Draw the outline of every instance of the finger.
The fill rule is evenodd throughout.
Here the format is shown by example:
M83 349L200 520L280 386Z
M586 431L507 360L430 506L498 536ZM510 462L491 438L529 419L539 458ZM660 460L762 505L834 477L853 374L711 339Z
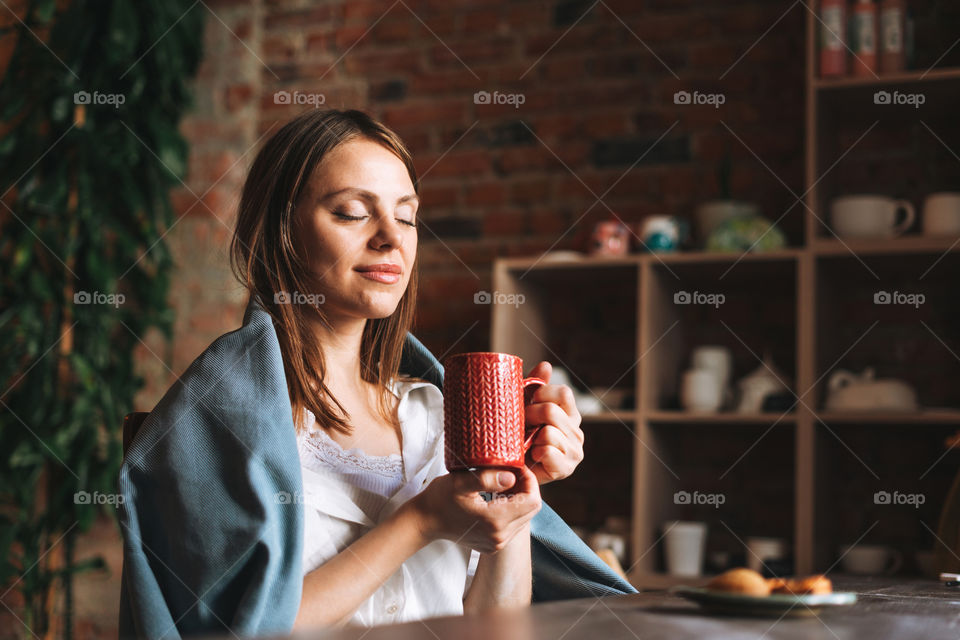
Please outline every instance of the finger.
M517 483L514 489L518 492L534 494L539 495L539 484L535 475L525 464L523 467L517 470Z
M554 447L564 455L573 448L573 444L567 435L556 426L548 424L541 428L535 437L531 446L531 450L538 446L540 447L549 446Z
M577 410L575 397L572 389L566 385L548 385L540 386L531 397L531 404L542 403L554 403L561 407L566 414L572 416L579 416L579 411Z
M550 378L552 374L552 365L546 361L541 361L531 370L527 377L537 377L549 383Z
M525 422L530 425L552 425L566 434L569 438L574 439L581 443L584 441L584 435L579 426L579 415L574 418L570 416L556 404L551 402L528 405L525 409Z
M511 471L502 469L483 469L475 471L457 471L459 480L458 489L462 492L470 493L477 492L496 492L508 489L516 484L516 476Z
M576 466L571 458L552 446L542 446L544 447L531 448L532 456L539 470L551 480L567 477L572 473Z

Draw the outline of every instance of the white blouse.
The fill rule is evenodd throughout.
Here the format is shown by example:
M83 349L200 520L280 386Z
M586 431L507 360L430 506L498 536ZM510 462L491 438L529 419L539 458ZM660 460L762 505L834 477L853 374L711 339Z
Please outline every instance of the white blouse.
M399 400L398 413L401 429L401 455L368 456L358 448L345 450L318 425L313 414L307 410L307 429L297 437L303 482L304 525L303 575L313 571L385 519L404 503L424 489L434 478L447 473L444 461L443 432L443 397L439 388L426 381L398 380L388 388ZM435 540L407 559L398 570L358 608L348 623L366 627L463 613L463 599L472 581L480 553L449 540Z

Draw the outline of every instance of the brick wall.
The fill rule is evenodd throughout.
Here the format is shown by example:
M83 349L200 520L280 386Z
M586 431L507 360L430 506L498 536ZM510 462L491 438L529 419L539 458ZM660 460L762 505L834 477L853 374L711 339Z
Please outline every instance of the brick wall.
M628 222L662 212L690 215L696 203L719 195L715 169L726 147L733 157L733 194L759 202L770 217L778 217L792 202L786 188L747 150L746 145L795 192L801 189L803 11L787 2L748 0L723 4L669 1L441 2L434 0L315 2L304 0L213 0L192 9L206 12L205 55L196 83L196 106L180 127L191 144L189 178L173 195L179 218L166 237L178 262L170 300L177 312L176 339L169 345L158 335L147 335L138 355L147 383L136 408L149 408L208 343L241 322L244 296L228 271L227 251L239 189L261 136L309 105L277 104L275 92L322 94L325 106L364 108L397 130L411 148L423 181L423 227L420 237L423 283L416 332L434 352L489 349L489 307L473 304L473 293L490 289L493 257L582 247L594 223L615 213ZM727 102L720 107L673 104L675 91L723 92ZM476 104L475 92L522 95L522 104ZM783 220L792 238L799 241L799 210Z
M183 217L168 237L179 260L172 301L179 313L175 343L167 348L155 337L147 342L164 361L142 353L150 384L141 401L147 407L212 339L240 323L243 299L226 268L226 250L238 190L258 138L309 105L279 104L274 93L322 94L325 106L362 108L395 128L411 148L423 180L424 224L420 237L423 283L416 332L434 352L489 349L489 307L472 304L474 292L490 289L493 257L582 247L594 223L616 213L629 222L663 211L689 216L698 202L718 196L717 165L727 147L733 158L732 182L735 195L758 202L775 219L791 204L789 192L744 146L748 146L795 191L801 190L803 13L786 2L744 1L724 4L685 2L508 2L366 1L316 3L303 0L257 0L253 2L210 2L206 30L206 55L197 83L197 107L181 128L192 144L189 185L175 195ZM672 97L677 90L724 93L723 106L676 106ZM522 94L523 104L475 104L474 93ZM783 221L792 238L798 239L799 211Z

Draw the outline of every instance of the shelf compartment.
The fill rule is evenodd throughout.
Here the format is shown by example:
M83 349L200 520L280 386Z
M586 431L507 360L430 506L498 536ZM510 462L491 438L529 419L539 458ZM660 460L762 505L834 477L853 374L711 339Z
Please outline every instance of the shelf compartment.
M914 552L933 549L940 514L947 492L960 468L960 453L947 451L944 439L956 432L957 426L934 424L919 430L913 425L892 425L883 423L843 424L829 422L815 425L816 500L815 517L815 571L824 571L835 564L841 546L853 543L891 546L904 553L903 575L919 574ZM832 570L843 572L842 564L837 564ZM922 503L911 497L923 495Z
M743 545L749 536L768 536L784 538L790 545L794 538L795 458L795 427L787 424L730 426L718 431L713 425L697 423L644 424L640 440L635 444L638 469L635 486L646 488L637 501L636 553L633 557L632 570L639 576L664 573L662 526L668 520L698 520L708 524L706 551L725 551L743 560L746 552ZM722 503L709 497L710 493L723 495Z
M648 264L644 275L643 304L648 311L641 342L642 385L640 405L644 412L680 412L679 390L681 373L689 367L692 349L703 344L723 345L731 350L734 362L732 384L761 365L765 352L769 351L776 366L789 378L796 380L796 301L798 261L790 255L772 260L720 264L700 263Z
M512 260L499 260L495 262L493 288L495 293L514 297L518 304L494 304L491 343L494 350L516 354L522 358L526 372L542 359L568 371L571 385L581 391L615 388L625 390L632 397L636 398L637 321L638 267L630 263L603 264L591 263L574 268L528 270ZM610 410L630 410L626 407L609 407Z
M960 251L944 254L921 254L838 256L818 257L815 262L817 298L816 305L816 351L814 380L819 380L817 387L808 394L806 403L819 412L825 405L830 375L839 368L860 374L866 367L874 368L877 378L896 378L904 380L916 390L918 403L923 412L915 416L878 417L878 422L949 423L955 418L925 409L960 407L960 301L956 294L956 274L960 272ZM829 420L855 421L830 411Z
M636 431L633 424L627 423L626 427L619 425L609 425L601 429L589 430L584 441L584 458L573 474L561 481L546 484L541 487L541 496L569 524L591 532L601 527L609 516L623 517L629 522L631 517L631 481L633 474L633 444Z

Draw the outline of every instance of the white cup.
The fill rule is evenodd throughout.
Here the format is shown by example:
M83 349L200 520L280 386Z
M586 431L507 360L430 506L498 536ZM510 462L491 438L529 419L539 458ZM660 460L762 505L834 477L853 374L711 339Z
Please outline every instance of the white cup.
M666 565L667 571L670 575L693 577L700 576L703 563L707 529L707 525L703 522L683 521L668 521L663 526Z
M589 536L588 545L596 552L605 549L612 551L619 561L623 564L627 562L626 551L626 541L625 536L621 534L603 531L598 531Z
M706 369L690 369L683 373L681 387L681 403L684 409L691 412L700 413L717 412L723 404L724 388L715 371Z
M845 572L857 575L889 575L895 573L900 567L902 563L902 554L896 550L882 545L860 545L852 546L848 545L841 548L841 563Z
M714 371L717 375L722 387L724 387L729 384L732 374L732 355L731 350L723 346L711 345L707 345L694 348L691 359L691 365L693 369L705 369Z
M888 238L901 235L913 224L916 214L914 207L910 202L879 195L848 195L834 199L830 204L832 230L841 238L861 239L874 238ZM903 219L897 223L897 218L900 211L904 213Z
M960 192L940 192L928 195L924 201L923 214L923 234L930 236L960 236Z
M749 537L746 542L747 550L746 564L748 568L758 572L762 572L764 564L772 560L781 560L785 558L787 554L787 545L785 540L778 538L754 537Z

